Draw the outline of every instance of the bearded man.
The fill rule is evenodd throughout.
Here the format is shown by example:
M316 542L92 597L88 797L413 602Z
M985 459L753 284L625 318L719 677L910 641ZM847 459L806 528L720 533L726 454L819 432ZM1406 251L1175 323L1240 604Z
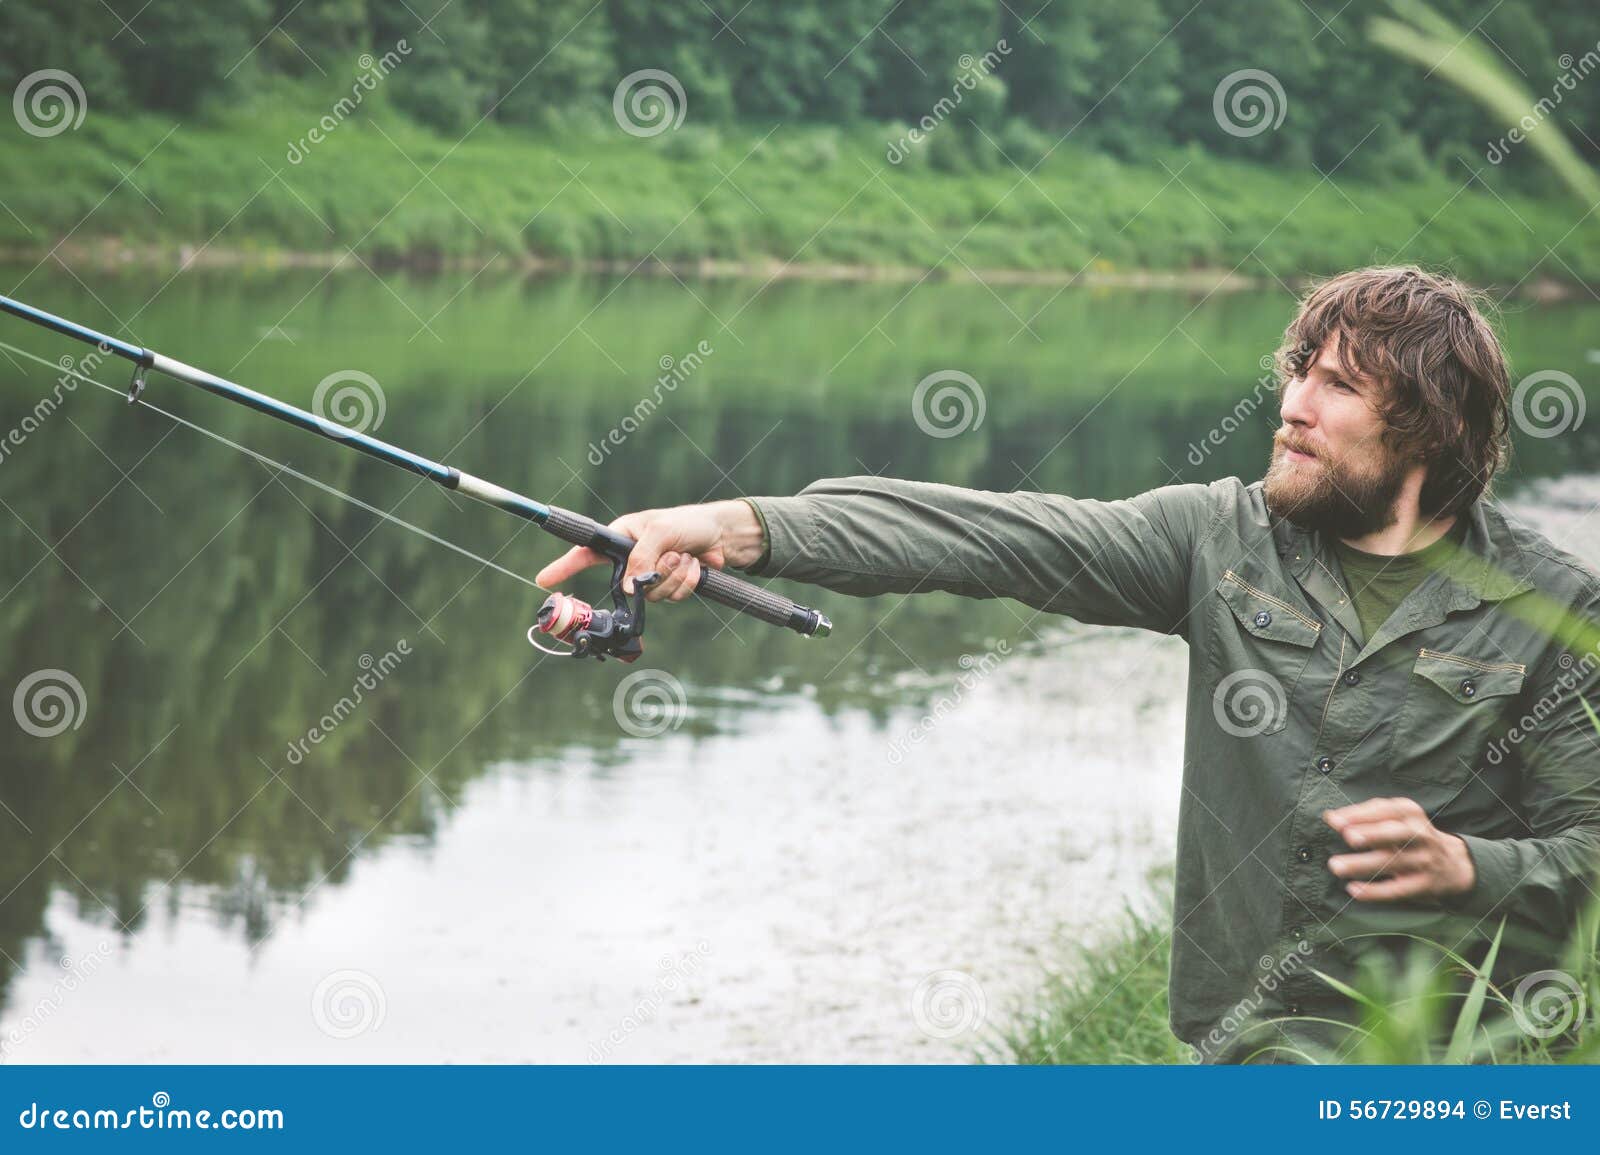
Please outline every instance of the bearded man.
M1190 654L1170 978L1170 1026L1202 1062L1340 1057L1354 1041L1358 1008L1314 971L1355 983L1364 957L1425 936L1466 954L1505 925L1501 966L1549 964L1595 890L1600 853L1600 745L1583 703L1600 704L1600 575L1500 509L1489 488L1508 457L1509 369L1477 294L1459 282L1409 266L1353 270L1319 284L1302 300L1277 353L1280 422L1264 479L1171 485L1113 502L1029 492L998 493L872 476L817 481L795 496L747 498L629 514L611 525L636 539L627 574L663 573L649 599L680 600L692 594L705 565L803 581L857 596L942 589L970 597L1007 597L1091 624L1132 626L1184 637ZM549 588L602 558L580 547L545 568L537 580Z

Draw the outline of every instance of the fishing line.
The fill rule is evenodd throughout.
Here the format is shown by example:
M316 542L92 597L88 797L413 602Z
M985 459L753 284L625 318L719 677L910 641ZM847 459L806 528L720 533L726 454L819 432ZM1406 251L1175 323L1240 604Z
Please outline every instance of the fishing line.
M546 589L530 579L320 480L140 398L133 403L142 408L150 410L314 487L495 571L541 591ZM72 368L66 367L0 340L0 347L52 370L96 386L125 400L126 391L103 383Z

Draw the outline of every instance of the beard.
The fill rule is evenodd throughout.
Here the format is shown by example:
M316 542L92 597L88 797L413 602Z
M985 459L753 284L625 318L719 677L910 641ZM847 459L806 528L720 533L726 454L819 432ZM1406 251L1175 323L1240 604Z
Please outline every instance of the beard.
M1404 457L1380 442L1374 461L1352 462L1351 457L1333 458L1281 432L1275 437L1271 461L1264 479L1263 492L1270 512L1306 529L1343 538L1359 538L1383 529L1396 522L1396 501L1409 466ZM1289 460L1285 453L1291 448L1313 455L1311 460Z

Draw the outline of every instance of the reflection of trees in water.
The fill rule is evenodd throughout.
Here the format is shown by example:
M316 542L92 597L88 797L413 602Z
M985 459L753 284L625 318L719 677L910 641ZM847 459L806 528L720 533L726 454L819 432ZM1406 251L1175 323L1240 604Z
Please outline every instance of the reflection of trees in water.
M121 482L96 445L130 470L169 426L85 386L0 467L0 557L0 642L7 657L4 697L33 669L64 668L82 683L89 704L82 727L47 740L0 728L0 825L0 997L55 892L71 895L86 918L132 929L202 892L213 916L257 942L309 887L341 884L360 850L400 837L427 839L470 783L495 761L553 759L577 747L601 769L629 757L610 705L621 668L538 664L521 637L541 595L308 488L181 428ZM817 477L875 471L1001 490L1023 486L1103 498L1129 494L1174 478L1257 477L1273 419L1269 406L1193 468L1184 456L1250 386L1195 376L1189 357L1153 356L1132 379L1114 356L1056 386L1062 352L990 351L1008 370L984 376L989 415L980 427L947 441L923 435L909 417L910 383L940 363L903 350L893 371L874 348L881 384L812 395L818 330L841 333L863 290L781 289L790 310L769 318L762 299L738 325L747 345L725 349L597 468L585 449L617 424L643 390L602 366L574 379L560 361L493 408L525 370L466 383L437 369L383 368L390 414L380 434L423 452L440 453L489 414L452 459L505 485L606 518L622 510L737 493L791 493ZM713 688L809 687L825 715L865 708L877 721L955 675L957 656L1018 635L1024 607L937 597L864 601L794 589L835 617L836 637L811 643L747 620L717 637L723 611L688 605L655 612L645 659L681 677L695 707L682 734L745 721L761 706ZM157 379L151 399L387 509L414 485L408 476ZM421 484L396 512L528 575L562 547L539 531ZM618 302L672 301L664 312L596 316L616 339L677 351L691 348L708 319L656 287L628 288ZM379 658L405 637L413 653L297 764L287 750L358 684L361 654ZM1087 341L1096 325L1151 347L1175 321L1164 299L1150 316L1084 308L1049 338ZM173 352L222 369L233 363L217 333L287 308L242 294L215 301L220 325L194 331L199 349ZM495 290L540 326L581 320L594 294L559 285ZM303 332L298 346L272 345L265 369L241 378L314 381L334 365ZM53 381L44 370L0 382L0 431L14 427ZM925 327L930 346L981 330L964 311L908 308L907 341ZM374 287L366 294L334 293L318 322L342 334ZM765 330L796 360L745 372ZM1218 313L1237 318L1281 305L1232 301ZM200 304L179 294L167 324L176 324ZM598 573L573 584L583 597L603 597ZM33 533L58 547L54 561ZM772 386L793 371L794 389Z

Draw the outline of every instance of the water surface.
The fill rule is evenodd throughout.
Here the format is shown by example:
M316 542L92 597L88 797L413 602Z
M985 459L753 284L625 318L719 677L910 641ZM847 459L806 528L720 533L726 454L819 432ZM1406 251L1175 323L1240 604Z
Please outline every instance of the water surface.
M66 671L83 690L76 726L48 738L0 726L0 1037L13 1061L657 1061L961 1059L982 1045L1072 938L1093 937L1171 856L1181 747L1182 642L1044 617L1017 603L929 595L859 600L787 586L834 617L835 636L812 642L693 603L654 611L643 669L683 698L660 720L615 705L624 667L540 659L522 637L543 594L432 545L162 418L84 386L30 424L56 375L19 357L0 361L0 430L28 430L0 459L0 628L6 697L38 670ZM383 391L382 437L603 520L629 509L733 495L793 492L816 477L872 472L973 486L1115 498L1168 482L1259 475L1275 412L1256 382L1291 305L1285 293L1200 296L978 286L452 277L424 280L321 273L85 276L13 269L18 296L305 405L328 375L357 369ZM559 550L552 538L371 461L157 378L149 399L527 575ZM1557 438L1520 437L1510 497L1587 556L1600 450L1582 424ZM1512 306L1504 322L1518 370L1559 369L1587 382L1600 306ZM929 436L912 416L913 389L940 369L968 373L983 389L983 419L955 437ZM7 322L0 338L55 361L84 351ZM120 362L97 375L121 389Z

